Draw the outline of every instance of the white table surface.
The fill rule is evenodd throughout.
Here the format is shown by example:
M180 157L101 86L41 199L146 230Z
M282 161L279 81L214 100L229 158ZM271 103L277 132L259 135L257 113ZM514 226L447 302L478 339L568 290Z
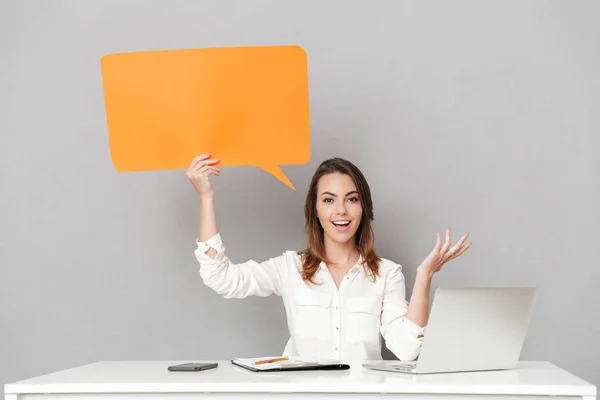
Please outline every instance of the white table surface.
M595 399L596 393L595 386L548 362L521 362L515 370L419 375L367 370L358 363L346 371L314 371L252 372L231 364L229 360L218 361L219 368L198 372L169 372L166 367L188 361L176 361L137 361L99 362L12 383L5 385L6 399L19 399L29 394L121 394L168 393L172 395L190 393L249 394L270 393L287 394L292 393L351 394L399 394L430 394L533 396L570 396L574 398Z

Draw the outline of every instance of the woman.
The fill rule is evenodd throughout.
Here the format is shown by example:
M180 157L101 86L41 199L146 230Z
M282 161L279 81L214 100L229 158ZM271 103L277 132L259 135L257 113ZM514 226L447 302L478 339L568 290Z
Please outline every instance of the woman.
M428 304L432 277L446 262L463 254L472 244L465 244L468 235L463 236L454 246L450 248L450 230L446 230L446 239L443 245L438 232L435 247L418 268L410 302L405 300L405 283L401 265L375 255L372 226L373 208L369 186L360 170L350 162L339 158L328 159L319 166L312 179L305 203L305 213L309 247L304 252L286 251L281 255L260 263L252 260L235 265L227 257L217 228L214 207L214 193L208 177L220 174L220 169L214 165L219 161L206 154L193 159L186 173L198 194L200 201L200 215L199 232L195 254L200 266L200 274L205 284L226 298L244 298L251 295L266 296L273 294L281 296L284 303L291 337L284 351L284 355L345 361L359 361L381 359L380 333L386 341L386 346L401 360L415 360L419 354L424 330L428 316Z

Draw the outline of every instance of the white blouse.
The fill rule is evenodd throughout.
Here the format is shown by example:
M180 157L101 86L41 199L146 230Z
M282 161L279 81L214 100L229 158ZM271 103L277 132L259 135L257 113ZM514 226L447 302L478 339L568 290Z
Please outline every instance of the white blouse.
M237 264L231 262L225 255L220 233L205 242L197 242L196 257L200 265L200 275L205 284L226 298L244 298L252 295L264 297L274 294L282 297L286 312L288 328L291 336L283 352L283 356L299 356L309 359L332 359L349 362L381 359L381 334L386 342L386 346L401 360L415 360L419 354L423 338L418 337L425 330L405 317L408 306L405 295L405 283L401 265L385 259L380 262L379 275L375 282L365 274L365 267L359 265L363 258L346 274L338 290L326 265L322 262L314 280L321 285L306 284L301 277L302 265L300 255L294 251L287 251L279 256L260 263L252 260ZM212 246L218 253L214 259L205 254Z

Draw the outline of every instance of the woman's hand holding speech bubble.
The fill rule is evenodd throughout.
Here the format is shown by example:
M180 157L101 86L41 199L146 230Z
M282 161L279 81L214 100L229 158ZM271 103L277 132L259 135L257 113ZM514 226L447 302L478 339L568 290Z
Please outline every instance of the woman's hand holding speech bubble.
M212 197L215 194L209 179L210 175L219 175L222 169L212 166L220 161L217 159L211 159L209 153L195 157L192 161L186 172L186 175L191 182L200 198Z

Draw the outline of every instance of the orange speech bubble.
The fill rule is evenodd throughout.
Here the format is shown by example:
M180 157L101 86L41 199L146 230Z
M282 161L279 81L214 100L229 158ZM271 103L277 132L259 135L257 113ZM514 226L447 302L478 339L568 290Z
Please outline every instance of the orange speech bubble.
M293 186L278 165L308 163L310 156L310 135L307 58L303 48L296 46L265 46L169 50L111 54L101 58L101 66L111 157L115 168L121 172L187 168L191 160L199 154L210 153L220 160L219 166L237 166L252 165L267 171L295 190Z

